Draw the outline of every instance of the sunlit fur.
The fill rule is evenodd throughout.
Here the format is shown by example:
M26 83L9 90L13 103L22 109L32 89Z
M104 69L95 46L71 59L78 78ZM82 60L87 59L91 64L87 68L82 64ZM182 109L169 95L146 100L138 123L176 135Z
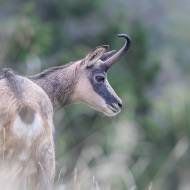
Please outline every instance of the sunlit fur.
M4 184L7 184L4 188L9 187L13 187L10 189L31 190L43 190L50 189L53 181L55 168L54 148L52 135L53 127L52 119L53 111L51 103L48 97L41 88L26 78L18 76L14 76L19 84L21 91L21 96L18 98L16 90L11 89L15 86L9 86L9 82L6 78L0 80L0 145L0 177L2 172L6 170L6 174L3 178ZM27 108L29 110L33 110L33 116L27 115ZM26 113L21 113L23 108Z

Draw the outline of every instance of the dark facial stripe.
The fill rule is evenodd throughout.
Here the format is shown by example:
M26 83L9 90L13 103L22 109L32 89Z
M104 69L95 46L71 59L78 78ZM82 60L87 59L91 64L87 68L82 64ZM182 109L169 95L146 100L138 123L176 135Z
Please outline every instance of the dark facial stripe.
M110 105L114 103L118 103L118 101L115 96L113 96L109 90L109 87L105 84L107 83L99 83L95 81L94 76L95 76L99 74L104 72L100 70L94 70L96 71L92 71L91 76L90 74L89 79L95 92L98 94L105 100L106 104Z

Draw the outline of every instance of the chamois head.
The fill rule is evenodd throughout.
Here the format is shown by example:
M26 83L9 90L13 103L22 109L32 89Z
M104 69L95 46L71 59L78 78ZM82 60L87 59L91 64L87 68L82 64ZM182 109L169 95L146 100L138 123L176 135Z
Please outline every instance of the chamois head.
M110 67L119 60L119 58L128 50L131 41L129 37L125 34L120 34L117 36L122 37L126 39L124 46L120 50L116 51L108 51L107 53L108 46L103 45L103 46L98 47L93 51L88 54L80 63L79 70L80 68L77 84L76 84L73 96L75 100L78 100L88 104L88 105L96 110L101 112L108 116L114 116L118 114L121 110L122 106L122 102L113 89L110 85L107 79L107 72Z

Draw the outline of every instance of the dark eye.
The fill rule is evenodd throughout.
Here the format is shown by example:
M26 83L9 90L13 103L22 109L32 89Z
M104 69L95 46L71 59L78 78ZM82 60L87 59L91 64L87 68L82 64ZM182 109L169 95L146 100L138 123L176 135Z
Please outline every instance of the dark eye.
M97 75L96 77L95 75L95 80L100 83L101 81L103 83L105 80L105 76L101 75Z

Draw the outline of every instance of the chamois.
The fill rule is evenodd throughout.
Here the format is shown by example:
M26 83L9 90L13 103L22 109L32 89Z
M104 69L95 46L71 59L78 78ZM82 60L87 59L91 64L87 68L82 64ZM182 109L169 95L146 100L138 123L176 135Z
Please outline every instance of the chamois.
M127 51L130 46L131 39L125 34L119 34L118 37L124 37L126 41L123 47L119 51L115 52L115 50L107 52L108 46L105 45L97 47L94 51L90 52L85 58L75 62L61 66L51 68L40 73L36 75L29 77L32 81L40 86L48 95L53 105L54 109L56 109L68 104L75 102L81 102L85 103L94 109L103 113L107 116L112 116L116 115L121 111L122 103L121 99L117 95L113 89L110 85L107 79L107 71L113 64L117 62L120 57Z
M117 51L107 51L108 46L103 45L97 48L82 59L63 66L53 67L38 74L27 78L16 74L10 70L4 69L0 74L0 98L1 102L0 107L0 175L3 168L8 172L4 180L15 189L24 190L51 190L53 184L55 169L55 163L53 135L53 110L57 109L71 103L79 101L87 104L91 107L103 113L108 116L113 116L118 114L121 110L122 102L108 82L106 76L107 71L128 49L130 45L130 38L124 34L120 34L119 37L124 37L126 41L123 47Z
M53 108L49 98L45 92L37 85L25 77L17 75L10 70L4 69L0 75L0 102L1 100L0 109L0 184L3 189L13 190L11 189L20 190L50 190L53 183L55 166L53 135Z

